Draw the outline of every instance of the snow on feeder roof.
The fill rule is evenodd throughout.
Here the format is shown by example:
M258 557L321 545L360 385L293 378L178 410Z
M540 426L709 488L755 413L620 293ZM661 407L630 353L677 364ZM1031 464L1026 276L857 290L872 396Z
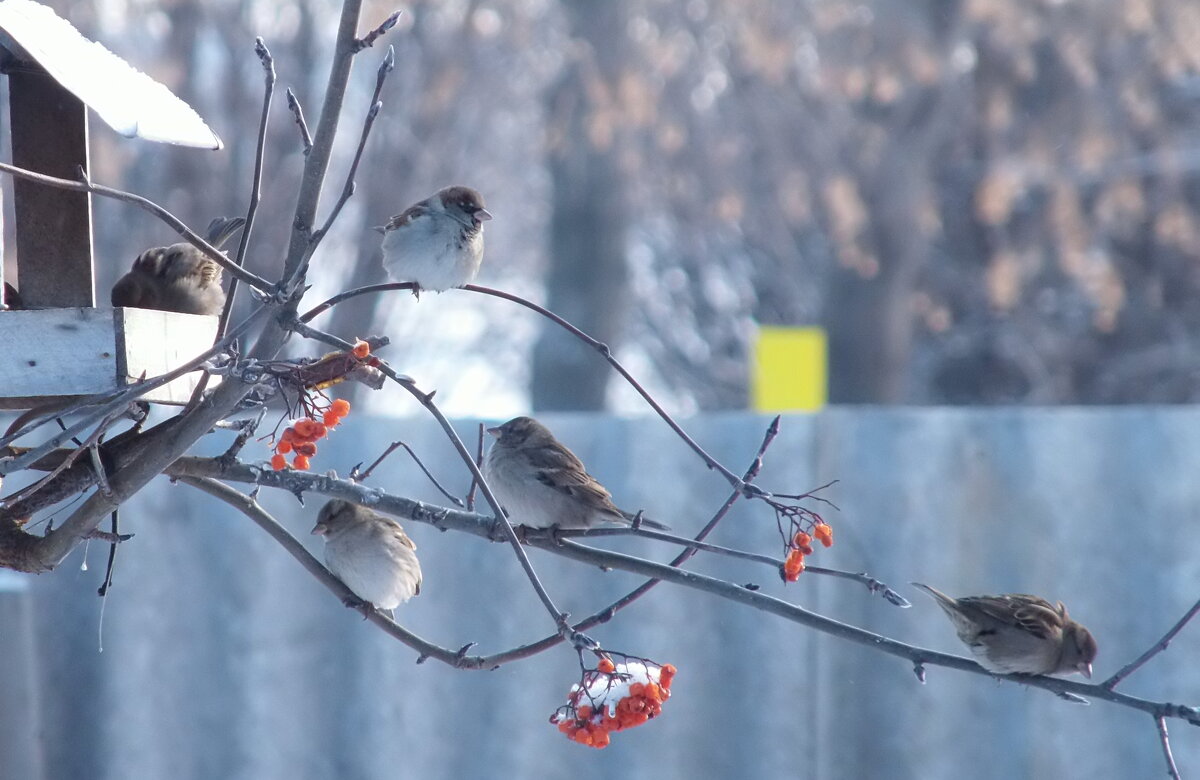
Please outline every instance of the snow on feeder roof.
M56 81L94 111L107 125L123 136L214 150L222 148L221 140L189 105L177 97L164 85L136 69L99 43L87 39L50 8L32 0L4 0L0 5L0 44L18 59L37 63Z

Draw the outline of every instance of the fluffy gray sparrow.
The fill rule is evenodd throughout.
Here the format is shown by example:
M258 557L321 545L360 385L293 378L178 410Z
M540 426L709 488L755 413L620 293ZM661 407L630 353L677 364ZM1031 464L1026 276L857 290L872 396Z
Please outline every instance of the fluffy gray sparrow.
M470 283L478 273L484 250L482 222L493 218L485 208L480 194L469 186L450 186L415 204L376 229L382 234L383 265L391 280L403 282L415 282L414 295L421 290L442 291Z
M114 285L110 296L113 307L131 307L194 314L216 315L221 313L227 297L221 285L222 267L187 241L146 250L135 259L131 270ZM246 222L238 217L214 219L206 231L205 240L218 249Z
M930 594L950 618L961 641L969 647L978 663L989 671L999 674L1066 675L1078 672L1090 679L1098 647L1095 639L1085 627L1069 618L1065 606L1059 601L1055 607L1040 597L1022 594L952 598L929 586L915 582L911 584Z
M325 536L324 558L327 568L335 575L359 598L381 610L388 612L421 592L422 575L414 544L395 520L354 503L333 498L322 507L312 533Z
M484 476L513 523L535 528L584 529L606 522L630 523L634 515L615 506L607 489L588 473L579 458L555 438L548 428L530 417L518 417L487 431L497 439L489 451L485 464ZM648 527L666 529L665 525L643 518L640 522Z

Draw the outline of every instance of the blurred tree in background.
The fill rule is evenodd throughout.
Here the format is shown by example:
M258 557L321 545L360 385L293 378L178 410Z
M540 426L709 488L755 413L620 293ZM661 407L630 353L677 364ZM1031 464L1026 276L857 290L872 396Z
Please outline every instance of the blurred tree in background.
M422 0L405 6L397 41L397 66L348 211L314 263L317 294L383 280L374 226L447 182L479 187L494 214L481 281L541 300L602 339L674 410L745 407L750 347L757 324L822 324L830 335L832 403L1073 403L1195 401L1200 357L1200 5L1162 0L1047 1L969 0L780 3L767 0ZM53 0L54 9L190 101L227 142L222 153L170 150L94 132L94 178L157 199L193 225L243 208L262 81L252 42L260 34L275 54L280 80L310 106L328 65L320 31L332 27L332 3L264 0ZM439 387L450 412L500 415L521 408L626 408L628 401L597 357L538 332L535 319L475 296L452 292L420 301L379 296L337 309L327 327L347 335L387 331L397 345L389 360ZM261 274L279 262L303 152L281 99L272 118L266 196L251 262ZM154 219L99 198L95 205L101 295L141 248L171 241ZM360 66L348 107L365 111L372 74ZM382 18L393 6L377 2L366 16Z

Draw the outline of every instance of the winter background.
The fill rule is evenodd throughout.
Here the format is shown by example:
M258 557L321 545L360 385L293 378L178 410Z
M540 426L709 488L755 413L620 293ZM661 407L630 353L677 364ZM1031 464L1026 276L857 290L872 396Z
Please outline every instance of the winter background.
M398 57L353 198L312 266L310 300L383 279L373 226L448 182L472 183L488 198L487 258L479 281L544 303L602 340L722 463L741 472L770 418L748 411L753 342L759 325L821 325L830 337L829 409L786 418L760 481L775 490L805 490L829 481L837 543L812 563L872 573L914 601L903 611L851 584L807 575L785 588L767 568L700 555L696 568L889 636L950 652L962 651L942 613L905 583L924 580L955 594L1026 590L1062 600L1099 637L1098 677L1110 674L1154 642L1195 600L1200 300L1199 148L1200 16L1193 5L1162 0L1097 3L973 0L922 3L740 0L454 0L410 3L389 37ZM1155 777L1165 769L1150 718L1100 701L1084 708L1040 691L931 667L922 686L904 661L665 584L594 633L604 645L674 663L680 670L664 716L594 751L569 742L546 722L579 674L574 654L561 649L490 672L458 672L415 655L348 611L245 519L212 499L161 478L122 509L135 539L122 549L110 598L95 598L107 551L99 543L43 576L0 575L0 777L821 777ZM332 0L55 0L57 12L193 104L227 144L217 154L125 140L93 122L93 179L152 197L194 226L245 209L263 81L252 41L264 37L280 77L268 140L267 187L249 263L269 278L281 261L303 155L281 91L290 85L316 121L338 7ZM366 296L313 323L348 337L385 332L394 342L382 356L432 390L460 431L534 409L624 503L693 532L716 510L727 490L593 353L546 330L534 315L498 300L456 291L439 296ZM440 644L491 652L545 635L549 621L505 548L408 523L425 569L425 591L398 613L401 623ZM467 480L443 436L406 394L345 388L357 410L313 463L343 473L401 437L461 493ZM142 248L175 240L160 222L129 205L94 199L99 299ZM1200 701L1195 626L1121 688L1153 700ZM560 604L580 617L639 582L534 552L533 559ZM328 192L340 185L383 51L379 44L358 57ZM716 542L773 553L778 544L770 512L743 501L719 529ZM321 501L263 492L264 504L304 541ZM412 464L395 455L376 478L395 493L440 502ZM1200 743L1191 727L1171 721L1173 749L1185 777L1200 768ZM663 560L672 554L654 544L604 541ZM394 8L365 2L364 28Z

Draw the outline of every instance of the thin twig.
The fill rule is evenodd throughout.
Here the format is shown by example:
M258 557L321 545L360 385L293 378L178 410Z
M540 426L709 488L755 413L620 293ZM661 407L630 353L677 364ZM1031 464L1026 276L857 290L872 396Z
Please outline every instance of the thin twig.
M288 107L292 114L300 132L303 146L303 153L307 156L311 151L313 146L313 142L306 123L302 107L297 97L290 87L286 89L286 95Z
M375 88L373 93L370 107L365 118L357 147L341 193L323 226L312 234L310 241L310 253L314 251L326 234L355 190L355 177L359 166L372 128L382 107L380 96L388 74L394 69L395 58L393 46L389 46L386 54L377 71Z
M485 424L481 423L478 426L476 456L476 465L482 472L483 464L484 450ZM467 511L474 511L475 503L475 497L478 484L473 475L472 476L470 486L466 498L466 507Z
M615 528L598 528L582 530L560 530L555 532L562 538L588 538L610 536L634 536L661 541L714 554L761 563L777 570L783 565L783 561L767 555L716 545L642 527L635 530L629 527ZM806 565L803 573L846 579L862 584L872 593L880 593L890 603L903 608L911 607L911 603L884 583L864 572L852 572L816 566Z
M432 400L434 394L421 391L409 378L396 375L388 365L382 364L381 370L417 399L438 422L460 456L467 465L494 514L495 522L507 540L535 591L555 623L564 639L574 638L577 632L570 626L566 614L559 610L541 582L501 506L469 452L452 426Z
M372 46L376 40L394 27L402 13L402 10L396 10L391 14L378 26L364 37L358 40L356 50L359 51Z
M693 439L611 353L611 349L605 344L587 334L560 316L541 306L511 293L468 283L460 289L508 300L530 309L555 323L598 352L635 390L668 425L705 463L709 468L722 474L731 485L748 494L747 497L761 497L767 494L762 489L751 486L714 458ZM334 305L350 298L365 294L395 290L411 290L415 286L410 282L371 285L344 292L325 301L299 317L300 322L305 323Z
M265 150L270 111L276 80L273 58L262 37L256 37L254 50L264 71L264 94L256 145L256 154L246 215L234 261L240 267L244 267L246 255L255 223L255 219L261 198L261 187L265 158ZM238 278L232 278L230 283L225 302L218 321L217 340L222 339L225 335L235 302L238 288ZM206 372L200 377L184 411L189 411L199 403L208 385L209 376Z
M1167 766L1168 775L1174 780L1181 780L1181 776L1175 762L1170 745L1168 732L1165 718L1161 715L1156 715L1154 718L1164 756Z
M403 448L435 487L444 497L460 508L464 508L464 502L445 489L429 470L410 446L402 441L394 441L386 449L363 473L354 475L358 481L365 481L380 464L393 452L397 449Z
M1125 666L1109 678L1101 683L1103 687L1112 690L1121 682L1156 655L1166 650L1172 640L1193 618L1200 610L1200 601L1199 599L1167 633L1136 659Z
M340 599L356 598L355 594L343 583L323 566L304 548L302 544L258 504L256 500L213 479L204 478L182 477L181 481L222 501L243 513L271 536L311 574ZM392 636L418 652L423 657L431 657L458 668L473 669L481 668L481 659L464 655L459 651L450 650L431 643L408 631L376 609L367 618Z
M651 578L576 625L575 630L584 631L595 625L611 620L617 612L635 602L663 581L657 578ZM557 644L562 638L558 636L552 635L531 643L487 657L488 662L498 664L531 656ZM780 429L778 415L768 428L760 447L746 472L745 480L750 483L761 469L763 456ZM741 491L735 489L695 538L694 542L701 542L729 512L742 495ZM696 549L684 549L668 565L674 568L679 567L696 553ZM639 533L645 532L640 528Z
M0 505L7 508L19 501L23 501L34 495L72 465L84 451L90 452L96 475L97 484L101 484L103 495L111 496L111 489L108 485L99 457L99 453L95 451L95 446L106 431L124 413L124 407L118 407L103 417L97 426L83 442L79 442L73 451L45 477L4 499ZM69 429L64 429L60 436L66 434Z
M262 278L238 266L163 207L139 195L93 183L90 179L72 180L58 178L20 168L6 163L0 163L0 170L13 176L56 188L94 194L134 204L156 216L204 254L233 275L267 295L274 294L274 287Z
M115 568L115 559L119 543L128 539L131 535L122 536L119 532L119 508L113 510L111 514L111 532L114 538L110 543L108 558L106 563L104 580L97 591L99 597L105 598L113 583L113 575Z

